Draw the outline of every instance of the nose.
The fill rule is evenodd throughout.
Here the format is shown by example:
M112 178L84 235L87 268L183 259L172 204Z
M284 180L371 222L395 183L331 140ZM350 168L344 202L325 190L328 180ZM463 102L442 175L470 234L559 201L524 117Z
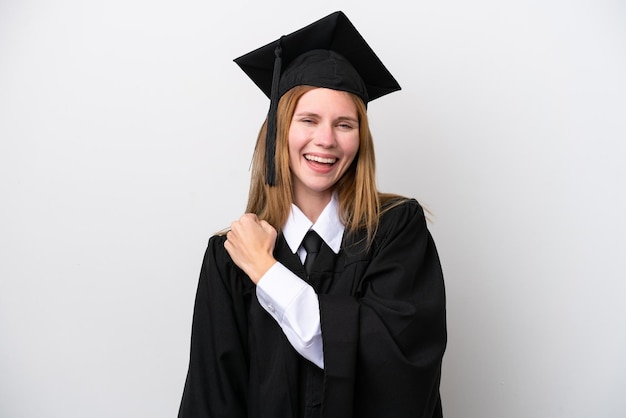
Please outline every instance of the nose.
M336 142L335 136L335 132L333 126L325 124L320 124L316 132L314 139L314 144L324 148L331 148L335 146Z

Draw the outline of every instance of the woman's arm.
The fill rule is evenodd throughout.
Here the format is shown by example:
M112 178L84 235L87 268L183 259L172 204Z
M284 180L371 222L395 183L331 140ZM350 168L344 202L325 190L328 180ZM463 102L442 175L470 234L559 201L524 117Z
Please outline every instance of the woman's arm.
M359 282L355 296L338 296L331 294L320 294L321 327L324 341L325 379L323 416L357 416L362 418L383 416L404 417L436 417L441 415L439 388L442 359L446 344L445 297L443 277L438 255L432 238L427 229L422 209L416 201L411 200L391 210L383 218L370 255L355 266Z
M232 223L225 246L232 259L250 278L253 283L257 284L257 295L260 304L277 322L294 349L304 357L323 369L322 333L320 329L318 299L312 287L275 260L273 253L277 235L275 229L266 222L258 219L255 214L245 214L238 220Z

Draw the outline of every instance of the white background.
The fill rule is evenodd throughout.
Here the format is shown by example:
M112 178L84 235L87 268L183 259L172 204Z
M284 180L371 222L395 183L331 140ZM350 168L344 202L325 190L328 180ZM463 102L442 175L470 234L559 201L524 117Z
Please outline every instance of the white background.
M201 260L209 236L239 216L245 207L252 149L269 102L231 60L336 10L343 9L403 86L403 90L369 104L377 151L380 189L416 197L434 213L431 230L437 242L447 280L449 336L442 385L445 416L457 418L626 417L626 221L626 3L616 0L466 1L320 1L307 3L269 1L115 0L0 0L0 416L4 418L75 417L175 417L187 368L192 307Z

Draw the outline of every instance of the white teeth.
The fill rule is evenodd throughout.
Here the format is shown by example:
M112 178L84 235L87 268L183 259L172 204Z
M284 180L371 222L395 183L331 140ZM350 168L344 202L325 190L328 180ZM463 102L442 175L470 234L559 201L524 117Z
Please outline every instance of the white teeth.
M305 155L305 158L310 161L314 161L320 163L328 164L332 164L336 162L336 158L324 158L316 156L310 155Z

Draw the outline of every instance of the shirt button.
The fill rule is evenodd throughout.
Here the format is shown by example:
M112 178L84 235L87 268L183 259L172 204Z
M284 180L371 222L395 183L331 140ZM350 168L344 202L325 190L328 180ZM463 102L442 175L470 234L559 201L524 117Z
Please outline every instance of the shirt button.
M274 313L275 313L275 308L272 304L268 304L268 306L267 307L269 312Z

